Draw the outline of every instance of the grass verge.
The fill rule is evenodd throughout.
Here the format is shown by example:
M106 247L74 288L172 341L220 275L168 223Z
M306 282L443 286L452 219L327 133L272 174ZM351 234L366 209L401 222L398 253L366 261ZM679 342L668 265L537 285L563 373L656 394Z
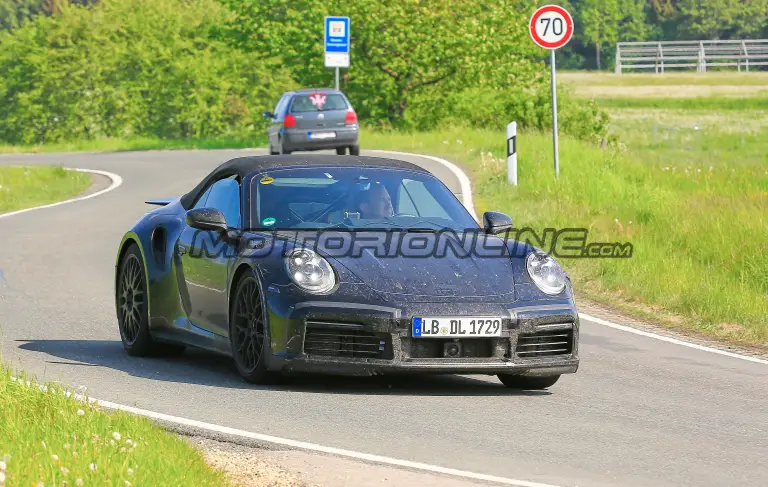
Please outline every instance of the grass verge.
M15 486L61 485L164 486L225 486L229 484L223 473L209 467L199 452L181 437L164 431L146 419L121 412L108 413L93 405L66 396L64 389L47 383L43 391L37 383L27 379L15 380L8 368L0 365L0 422L2 429L0 436L0 485Z
M39 206L64 200L85 191L90 185L92 180L91 174L67 170L60 167L37 166L27 167L14 167L0 166L0 214L24 208Z
M600 301L642 306L659 317L668 316L671 325L723 339L768 348L768 251L764 234L768 224L768 174L762 154L733 163L738 156L738 147L726 159L710 155L710 150L673 151L648 147L638 150L603 149L565 137L560 140L561 175L555 182L550 134L523 133L518 136L519 187L507 184L505 135L501 132L451 129L427 134L365 134L362 146L443 156L465 167L471 176L477 211L497 210L512 215L516 228L587 228L589 242L631 242L635 254L629 259L605 258L601 259L561 258L582 294Z

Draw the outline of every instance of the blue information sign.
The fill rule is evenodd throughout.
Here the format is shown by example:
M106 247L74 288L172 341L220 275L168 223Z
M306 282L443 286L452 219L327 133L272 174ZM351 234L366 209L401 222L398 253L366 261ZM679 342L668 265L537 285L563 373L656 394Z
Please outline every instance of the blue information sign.
M325 17L325 53L338 53L349 54L350 50L350 21L349 17L330 17Z

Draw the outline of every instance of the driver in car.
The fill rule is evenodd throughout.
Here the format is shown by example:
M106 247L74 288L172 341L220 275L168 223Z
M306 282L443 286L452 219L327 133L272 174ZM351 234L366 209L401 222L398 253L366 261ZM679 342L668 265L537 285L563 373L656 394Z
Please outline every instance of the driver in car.
M360 217L364 219L379 219L393 216L393 208L390 195L385 186L378 184L373 184L370 189L361 193L358 206L360 213Z

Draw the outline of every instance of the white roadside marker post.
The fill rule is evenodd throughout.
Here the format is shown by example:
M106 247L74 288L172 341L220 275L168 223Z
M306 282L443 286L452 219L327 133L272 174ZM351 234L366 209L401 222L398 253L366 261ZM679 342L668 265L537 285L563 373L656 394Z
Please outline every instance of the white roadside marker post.
M512 122L507 125L506 131L507 139L507 170L508 182L513 185L518 186L518 181L517 160L516 141L517 131L516 126L516 122Z
M556 179L559 178L559 159L557 113L556 80L555 50L561 48L570 41L574 32L574 24L571 15L562 7L555 5L546 5L536 10L532 16L529 25L529 32L534 42L541 47L550 50L551 86L553 134L553 146L554 164Z

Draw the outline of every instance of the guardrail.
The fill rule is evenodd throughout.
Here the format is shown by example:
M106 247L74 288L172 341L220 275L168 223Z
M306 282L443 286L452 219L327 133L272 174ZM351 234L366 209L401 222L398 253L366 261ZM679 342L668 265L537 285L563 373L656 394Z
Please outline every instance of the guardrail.
M665 68L690 68L695 67L697 72L706 72L708 67L720 66L737 67L740 72L743 66L748 72L751 66L768 66L768 39L758 39L756 40L711 40L689 41L633 42L622 42L617 44L616 51L616 63L615 72L620 75L624 70L635 69L641 70L648 69L654 69L656 73L664 73Z

